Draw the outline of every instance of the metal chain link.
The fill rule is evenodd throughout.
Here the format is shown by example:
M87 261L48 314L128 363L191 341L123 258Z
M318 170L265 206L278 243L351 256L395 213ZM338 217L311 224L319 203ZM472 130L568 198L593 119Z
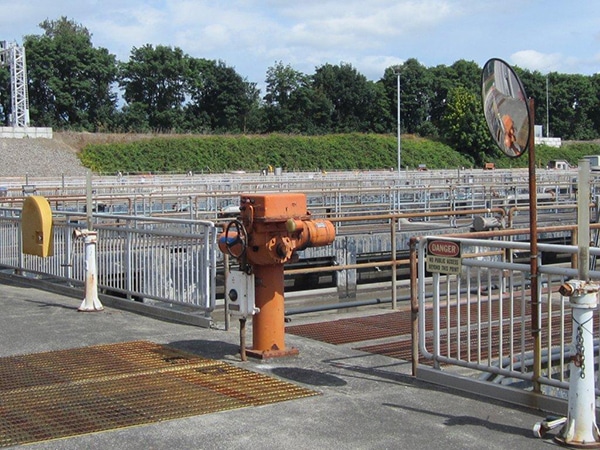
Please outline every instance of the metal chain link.
M573 359L574 365L581 368L580 378L585 379L585 353L583 331L583 325L578 325L575 346L576 353Z
M577 333L575 337L575 353L570 359L576 367L581 368L580 376L581 380L585 378L585 358L584 333L584 325L592 319L590 318L584 324L580 324L575 321L573 322L577 323Z

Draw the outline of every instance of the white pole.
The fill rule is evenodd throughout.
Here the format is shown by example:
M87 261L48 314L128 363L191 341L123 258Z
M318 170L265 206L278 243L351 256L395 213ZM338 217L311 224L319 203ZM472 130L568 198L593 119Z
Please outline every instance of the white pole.
M555 440L561 444L570 446L596 448L600 446L600 437L595 418L595 394L593 324L594 311L598 303L598 286L586 283L580 280L572 280L567 283L573 291L570 301L572 311L573 331L572 338L569 386L568 401L568 414L566 423Z
M401 172L401 101L400 86L401 88L400 79L400 72L401 71L397 70L397 128L397 160L398 174L402 173Z
M578 267L579 279L583 281L589 281L589 267L590 263L589 258L590 236L590 215L589 211L590 193L590 163L588 159L582 158L578 164L578 181L577 214L577 233L578 255Z
M549 118L549 74L547 74L546 79L546 119L547 123L546 132L546 137L550 137Z
M89 230L82 230L85 246L85 297L81 305L78 310L87 312L90 311L100 311L104 309L98 297L98 292L96 254L97 233Z

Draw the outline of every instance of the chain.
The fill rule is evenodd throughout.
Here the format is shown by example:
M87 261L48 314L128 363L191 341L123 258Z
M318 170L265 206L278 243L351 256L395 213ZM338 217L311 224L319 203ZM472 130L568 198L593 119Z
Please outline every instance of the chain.
M573 356L573 361L575 366L581 368L580 376L583 380L585 377L585 353L583 331L583 326L579 325L577 328L577 333L575 343L575 347L576 353L574 357Z
M577 333L575 337L575 354L570 358L575 366L581 369L580 374L580 378L583 379L585 378L585 356L584 335L583 337L585 323L583 324L578 324L577 329Z

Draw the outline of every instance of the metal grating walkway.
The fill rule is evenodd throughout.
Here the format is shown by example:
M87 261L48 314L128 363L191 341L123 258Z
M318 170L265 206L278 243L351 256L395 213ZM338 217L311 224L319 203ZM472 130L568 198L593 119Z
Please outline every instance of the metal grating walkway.
M5 447L90 433L249 406L261 405L315 395L319 393L277 379L151 342L140 341L26 355L0 358L0 447Z
M411 326L410 317L410 311L406 312L397 312L381 314L370 316L345 319L339 319L332 321L308 324L296 325L286 327L286 332L297 335L337 345L396 336L406 334L410 335Z

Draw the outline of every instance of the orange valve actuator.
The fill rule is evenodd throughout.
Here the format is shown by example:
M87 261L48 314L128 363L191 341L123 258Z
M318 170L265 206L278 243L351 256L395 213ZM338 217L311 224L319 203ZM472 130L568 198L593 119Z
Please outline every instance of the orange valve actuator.
M263 358L291 355L298 352L294 349L286 349L284 341L284 308L283 304L284 276L283 265L292 259L295 252L311 247L331 245L335 238L335 228L329 220L312 219L306 208L306 195L298 193L271 193L269 194L250 194L242 195L240 201L240 217L229 223L219 238L219 246L222 251L238 259L246 272L255 275L255 302L258 313L253 316L253 347L247 354Z

